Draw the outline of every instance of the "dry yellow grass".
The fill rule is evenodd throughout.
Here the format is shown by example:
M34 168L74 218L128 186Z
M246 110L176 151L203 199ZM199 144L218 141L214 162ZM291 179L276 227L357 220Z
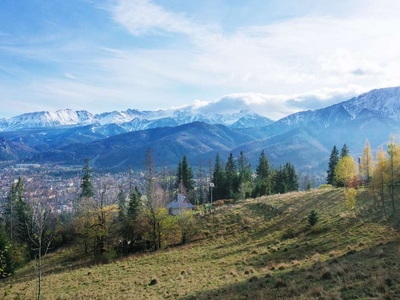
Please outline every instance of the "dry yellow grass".
M398 231L392 228L390 222L382 222L380 215L369 210L369 201L365 193L361 193L356 213L347 214L343 192L337 189L324 189L260 198L221 208L213 214L200 217L197 221L203 232L202 239L189 245L169 248L156 253L137 254L108 263L77 268L76 263L89 263L80 261L67 263L69 257L73 256L73 250L69 249L54 254L49 258L48 275L44 277L42 288L43 299L275 299L279 298L286 299L393 299L400 298L400 257ZM17 272L14 277L0 283L0 299L34 299L36 286L29 268ZM313 208L318 212L320 219L315 228L308 228L307 216Z

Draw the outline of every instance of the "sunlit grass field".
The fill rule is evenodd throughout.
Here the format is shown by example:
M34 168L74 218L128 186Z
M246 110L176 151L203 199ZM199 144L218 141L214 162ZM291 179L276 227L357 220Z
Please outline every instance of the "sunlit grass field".
M366 191L360 190L357 197L357 208L352 212L346 208L343 190L329 188L251 199L219 208L212 213L195 217L199 229L196 240L187 245L171 247L155 253L150 252L132 255L105 263L94 263L88 259L82 259L77 248L65 248L49 255L42 284L42 299L400 299L400 241L398 231L398 216L385 220L381 212L373 208L373 204ZM30 265L20 270L11 278L0 282L0 299L34 299L36 290L33 267ZM317 211L320 220L314 227L310 227L307 220L312 209Z

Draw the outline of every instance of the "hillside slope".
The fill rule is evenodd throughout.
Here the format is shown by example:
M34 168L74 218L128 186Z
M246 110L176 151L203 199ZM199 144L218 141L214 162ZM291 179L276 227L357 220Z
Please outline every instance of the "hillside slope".
M164 250L159 252L134 255L106 264L80 268L73 259L73 252L69 249L53 254L49 259L50 266L42 284L42 291L45 299L236 299L398 299L400 295L400 263L398 229L394 222L382 220L381 213L371 210L371 202L366 191L359 191L356 212L348 212L344 204L343 189L320 189L311 191L279 195L241 202L237 204L220 208L213 213L199 217L199 240L188 245ZM0 284L4 299L31 299L35 292L35 282L26 274L27 270L21 270L15 277ZM307 217L313 208L318 212L320 219L314 228L309 227ZM154 285L149 284L154 278L158 282Z

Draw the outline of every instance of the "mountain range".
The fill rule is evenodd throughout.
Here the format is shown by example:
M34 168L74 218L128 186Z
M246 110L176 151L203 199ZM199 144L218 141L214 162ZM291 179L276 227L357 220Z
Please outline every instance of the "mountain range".
M231 115L211 114L195 114L188 109L173 111L147 111L129 110L122 112L112 112L94 115L86 111L61 110L54 113L38 112L0 120L0 160L71 165L80 165L87 156L97 170L119 171L131 166L138 169L142 168L146 149L152 148L157 166L175 166L185 153L188 157L189 162L196 166L200 160L205 165L209 159L214 160L217 153L224 159L232 152L236 156L243 150L254 167L262 150L266 153L272 165L276 167L289 161L293 163L300 174L318 177L320 181L324 179L330 153L335 144L339 149L345 142L349 147L351 155L357 158L361 155L366 140L369 140L373 149L383 145L388 141L391 134L396 135L400 130L400 87L394 87L374 90L340 103L325 108L300 112L293 114L274 122L262 116L248 111L242 111Z
M39 128L81 127L79 126L93 125L96 130L103 131L101 128L108 125L115 125L119 126L121 131L129 132L134 131L161 127L170 126L177 126L198 121L210 124L219 124L234 128L244 128L258 126L264 126L272 123L273 121L261 115L247 111L241 111L237 113L229 114L205 114L193 112L189 107L185 109L173 110L142 111L131 109L124 111L117 111L94 114L84 110L76 111L69 109L62 109L55 112L44 111L40 112L27 113L14 117L0 119L0 132L6 132L24 129Z

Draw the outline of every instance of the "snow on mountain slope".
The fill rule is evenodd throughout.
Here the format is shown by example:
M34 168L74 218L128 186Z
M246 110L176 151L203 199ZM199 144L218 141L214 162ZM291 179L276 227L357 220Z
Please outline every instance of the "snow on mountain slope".
M400 121L400 87L395 87L391 88L386 88L373 90L369 92L356 97L342 103L344 108L354 117L358 115L363 109L367 109L373 112L377 112L383 116L390 118L397 121Z
M93 115L86 111L75 111L68 109L64 109L54 112L40 112L28 113L11 118L0 119L0 131L10 131L29 128L49 128L67 126L77 126L90 125L103 126L113 124L118 125L128 131L133 131L159 127L172 126L177 126L198 121L210 124L220 124L229 126L235 123L235 128L255 127L254 118L254 114L248 111L242 111L232 114L206 114L194 113L189 109L185 109L173 111L164 110L150 111L142 111L131 109L124 111L116 111ZM263 121L262 126L267 118L258 115L259 119ZM236 123L239 119L243 119L240 123ZM252 117L244 118L251 115Z
M10 118L6 118L0 119L0 131L8 131L27 128L56 127L63 126L74 126L78 125L80 126L94 123L94 118L92 114L84 110L80 111L74 111L70 109L62 109L55 112L51 112L43 111L41 112L27 113L14 117Z
M271 130L275 130L285 131L289 128L294 128L313 124L316 126L328 127L332 124L336 123L345 122L349 120L354 119L363 111L369 111L382 116L396 121L400 121L400 87L393 87L373 90L369 92L340 103L324 108L311 111L305 111L296 113L288 116L272 124Z
M53 112L41 112L27 113L16 117L0 119L0 131L10 131L29 128L50 128L68 126L79 126L88 125L103 126L115 124L127 131L133 131L152 128L181 125L198 121L210 124L220 124L235 128L245 128L267 126L276 133L285 131L289 128L294 128L311 124L318 126L329 127L332 123L342 122L355 118L363 109L400 122L400 87L394 87L374 90L351 99L325 108L312 111L306 111L295 113L269 125L272 121L267 118L249 111L242 111L230 114L210 113L197 113L189 107L173 111L174 110L141 111L133 109L109 112L94 115L86 111L74 111L70 109L64 109Z

